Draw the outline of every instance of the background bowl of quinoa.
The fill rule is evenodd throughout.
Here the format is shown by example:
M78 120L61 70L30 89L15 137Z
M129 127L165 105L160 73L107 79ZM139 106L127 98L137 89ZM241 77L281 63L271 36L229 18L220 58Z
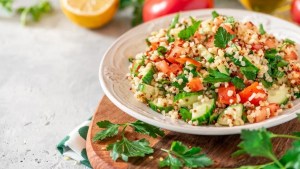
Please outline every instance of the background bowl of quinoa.
M145 104L138 101L130 90L130 84L125 75L129 72L128 66L129 66L128 58L136 55L136 54L145 50L147 46L145 42L146 37L153 31L168 27L168 26L175 14L171 14L140 25L130 30L117 39L104 55L100 64L99 75L100 83L107 97L119 108L126 113L135 118L156 126L173 131L184 133L200 135L223 135L236 134L240 133L242 129L255 129L263 127L268 128L287 122L295 118L297 113L300 108L300 102L297 98L293 103L294 106L290 109L285 110L277 116L266 120L262 122L252 124L248 123L242 126L226 127L219 127L214 125L204 126L193 126L181 120L165 116L152 110ZM242 22L247 21L251 21L256 25L263 24L266 31L279 39L290 38L296 42L298 51L299 51L300 35L300 28L292 23L273 17L269 15L241 10L227 9L210 9L208 10L196 10L179 13L181 18L185 18L192 16L202 20L211 18L211 12L214 10L223 15L232 16L237 20Z

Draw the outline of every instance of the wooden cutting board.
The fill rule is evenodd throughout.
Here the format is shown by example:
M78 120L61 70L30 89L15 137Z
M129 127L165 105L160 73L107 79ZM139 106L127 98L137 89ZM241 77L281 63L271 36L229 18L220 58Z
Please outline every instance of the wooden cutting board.
M159 150L162 148L168 149L172 141L176 140L180 141L189 146L199 146L203 148L203 152L205 153L214 160L214 165L209 168L234 168L243 165L247 165L262 164L268 162L268 160L263 158L251 158L245 155L237 158L231 158L230 154L237 150L237 146L240 141L239 135L220 136L202 136L178 133L174 132L166 131L166 137L154 139L141 134L137 134L129 130L126 132L126 136L131 139L138 139L145 138L149 140L151 145L154 149L154 154L141 158L131 158L128 163L118 160L115 162L111 159L109 151L106 151L107 144L114 142L120 138L113 138L98 142L92 142L92 139L97 132L101 130L96 124L98 121L107 120L116 123L132 122L137 120L118 109L105 95L102 100L101 100L90 125L86 144L87 154L91 164L94 169L114 169L137 168L157 168L160 157L166 154ZM269 129L275 133L290 133L300 130L300 123L295 119L291 121ZM292 139L274 139L273 142L274 150L279 157L291 146Z

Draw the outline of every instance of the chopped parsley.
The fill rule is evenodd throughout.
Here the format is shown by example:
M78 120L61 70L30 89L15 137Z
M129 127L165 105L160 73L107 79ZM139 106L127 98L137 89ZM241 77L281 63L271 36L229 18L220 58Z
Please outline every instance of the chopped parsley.
M167 50L167 48L163 46L159 46L157 49L158 54L162 56L164 56L166 54Z
M203 79L204 81L205 82L215 84L213 83L224 82L228 82L232 79L231 78L229 75L219 72L218 70L210 69L209 71L209 75Z
M286 44L289 44L294 45L295 43L296 42L290 39L286 38L283 42Z
M215 17L221 16L215 11L213 11L212 14L213 19L217 18Z
M217 47L221 48L225 48L227 46L228 42L230 42L235 36L236 35L232 35L226 31L223 27L219 27L214 37L214 45Z
M240 90L244 89L245 88L245 84L244 84L243 80L238 77L233 77L231 80L231 81L236 88Z
M178 35L179 38L185 40L189 40L189 38L193 36L198 29L200 25L201 21L199 20L200 21L196 21L192 18L191 17L192 23L192 25L180 31Z
M264 28L262 24L259 24L259 32L262 36L263 35L267 32L264 30Z

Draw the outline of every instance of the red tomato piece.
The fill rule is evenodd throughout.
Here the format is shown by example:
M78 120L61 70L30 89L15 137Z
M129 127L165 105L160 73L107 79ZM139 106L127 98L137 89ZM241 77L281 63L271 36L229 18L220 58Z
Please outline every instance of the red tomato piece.
M263 48L263 45L261 44L253 44L252 46L252 50L258 51L259 50Z
M291 12L290 10L291 14L292 20L297 23L300 24L300 0L293 0L291 7Z
M298 59L298 55L293 51L291 52L290 53L285 55L284 58L286 61L298 60L296 59Z
M174 60L177 60L175 61L181 64L186 64L184 63L189 62L194 65L198 67L201 67L201 63L191 58L178 58Z
M178 12L181 11L191 10L195 9L212 8L213 6L213 0L146 0L143 7L143 21L145 22L156 18L165 15Z
M197 78L193 78L189 83L188 81L187 85L193 92L195 92L199 91L203 89L203 85L200 79L201 78L195 77Z
M158 70L166 74L169 72L169 67L168 63L164 60L161 61L157 62L156 61L155 65Z
M236 90L234 85L230 84L228 87L222 86L218 88L218 102L228 105L235 103L236 103Z
M259 86L259 84L258 82L254 82L249 86L245 88L245 89L238 93L241 99L241 103L244 103L248 101L253 104L257 106L258 106L260 101L265 101L267 99L267 95L265 91L261 88L257 86ZM254 97L253 95L254 93Z
M169 72L167 73L172 73L176 75L178 72L182 70L182 67L178 64L171 64L169 67Z
M236 33L227 25L223 25L222 27L229 33L232 35Z

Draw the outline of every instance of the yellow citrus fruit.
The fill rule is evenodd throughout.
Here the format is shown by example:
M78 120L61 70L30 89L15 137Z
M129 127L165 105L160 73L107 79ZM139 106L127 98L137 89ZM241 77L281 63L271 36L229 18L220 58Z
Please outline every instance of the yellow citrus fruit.
M79 25L83 27L90 28L98 28L102 26L111 20L115 14L118 8L118 6L119 0L60 0L61 4L61 7L64 13L70 20Z

